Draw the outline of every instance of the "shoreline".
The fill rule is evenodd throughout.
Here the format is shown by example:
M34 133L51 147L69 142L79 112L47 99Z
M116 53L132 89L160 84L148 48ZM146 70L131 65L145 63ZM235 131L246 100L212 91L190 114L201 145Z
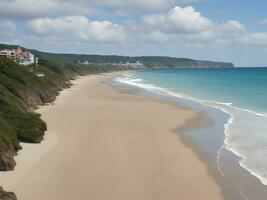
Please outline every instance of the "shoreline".
M241 157L225 147L225 140L227 128L231 115L227 112L223 111L221 108L212 106L196 100L192 98L187 98L172 91L165 92L164 88L155 85L155 91L150 85L147 89L146 85L141 85L137 84L130 79L120 79L117 81L113 81L113 84L127 91L128 90L136 95L148 96L167 102L174 102L180 105L180 104L188 108L201 111L205 113L214 120L214 124L203 130L191 130L190 126L185 128L184 133L180 134L182 141L197 154L202 161L207 164L210 174L215 178L217 183L223 188L223 192L225 199L234 200L252 199L256 197L259 199L265 199L267 194L267 188L258 177L253 175L250 171L244 168L240 165ZM134 75L134 79L138 79L138 75Z
M189 198L193 199L197 197L199 198L199 195L203 195L206 199L223 199L221 196L220 187L213 181L213 178L207 174L206 175L205 164L203 163L194 154L192 150L183 145L181 142L178 141L181 140L174 134L170 135L168 134L168 137L172 138L172 140L166 141L168 144L170 143L173 149L172 151L168 152L169 154L173 154L173 151L177 153L177 149L175 149L177 147L183 149L187 154L191 156L192 160L190 158L189 161L187 160L189 163L188 164L192 164L192 162L199 167L193 170L192 172L188 172L188 166L183 166L185 168L181 170L180 168L180 173L182 174L177 174L178 169L170 169L169 167L162 163L163 160L168 161L169 164L172 164L178 168L181 167L181 163L176 163L175 157L172 157L172 159L169 159L167 155L161 155L162 153L161 151L166 151L163 149L158 149L157 145L154 146L155 144L160 144L159 141L154 141L155 142L153 145L150 142L151 139L154 139L150 136L146 139L147 144L152 145L151 148L153 147L153 150L157 151L157 154L152 154L153 156L158 156L159 155L163 156L160 158L163 159L160 163L157 157L157 159L153 157L151 158L150 155L152 152L147 152L147 155L149 159L152 159L152 161L158 163L158 165L162 165L163 168L169 169L170 171L166 170L165 171L164 176L162 174L160 176L163 176L158 179L161 180L163 183L156 182L158 184L156 188L159 187L163 192L164 195L168 195L164 197L177 197L177 195L185 195L183 198ZM51 127L57 126L51 122L51 120L49 121L49 117L46 119L46 116L49 113L49 108L50 110L56 107L59 107L60 104L64 104L64 102L62 99L67 99L73 96L73 93L77 92L81 86L79 84L84 84L82 83L84 79L84 82L86 82L86 79L89 82L89 79L95 79L100 77L107 76L109 77L113 75L92 75L88 77L83 77L74 81L74 85L70 89L63 90L57 99L52 105L44 106L39 109L39 112L41 112L43 119L48 122L48 127L50 128L48 129L48 133L45 135L45 142L49 143L51 146L49 146L49 149L47 144L42 143L40 146L36 147L40 149L42 149L43 152L42 156L41 154L36 155L40 157L38 159L35 157L35 160L29 160L29 155L25 156L27 154L27 147L28 144L25 145L25 150L21 150L24 151L24 158L22 159L23 155L20 157L22 159L21 161L18 161L18 165L14 172L11 172L11 176L14 173L13 178L10 178L10 174L6 175L6 178L2 179L2 174L0 174L1 178L1 183L3 186L7 186L8 190L11 190L18 194L18 198L19 200L24 200L20 198L21 195L26 195L27 186L23 190L21 187L18 186L17 180L18 182L21 182L22 180L18 180L18 179L22 179L23 175L25 177L26 174L29 173L29 169L30 167L22 163L25 163L25 160L27 160L27 162L30 162L30 164L28 163L28 165L30 165L33 170L33 172L35 170L36 173L36 169L35 169L37 164L37 169L40 164L39 162L45 162L43 160L49 160L50 157L46 155L49 154L50 151L50 155L52 150L57 150L57 143L59 146L60 144L58 144L60 140L58 137L62 137L62 136L57 136L58 133L57 130L51 130ZM146 107L144 108L149 110L149 112L156 112L154 110L150 110L150 104L155 104L155 106L153 107L158 108L158 107L162 107L162 113L163 111L166 112L164 107L170 107L171 109L167 112L169 114L171 113L174 116L182 117L180 115L177 115L177 113L171 110L174 110L173 107L177 108L177 112L179 111L186 113L191 116L192 114L191 112L198 112L194 110L186 109L176 105L167 102L158 101L149 97L141 97L142 96L128 95L128 94L119 94L115 89L107 85L103 86L104 84L102 83L100 84L98 83L98 87L101 87L105 88L105 91L115 96L113 96L115 99L118 100L117 105L116 102L115 103L117 106L118 102L130 101L131 103L135 103L134 99L136 99L137 102L139 102L138 106L142 106L139 101L147 102ZM155 191L157 193L161 191L155 190L155 187L153 191L150 187L151 191L147 190L151 192L149 195L144 193L148 193L145 191L140 190L141 188L138 187L138 184L136 185L136 183L141 183L147 181L149 182L149 184L152 184L153 182L150 183L151 178L153 178L153 173L151 174L151 172L147 171L152 177L146 177L147 179L142 179L142 177L140 177L140 173L142 174L144 172L142 167L144 167L144 169L154 169L155 170L154 173L157 174L159 169L154 169L156 167L153 165L151 166L151 163L147 163L143 159L144 159L142 153L137 151L141 150L135 149L136 146L132 146L130 145L131 143L127 144L130 145L133 149L131 151L134 151L132 153L136 159L140 162L140 160L137 159L141 159L147 166L140 166L136 164L137 166L135 166L136 168L134 171L136 171L137 169L138 173L136 172L129 177L128 178L130 182L132 181L136 182L134 185L136 190L135 195L137 194L141 195L139 197L143 197L141 198L145 199L145 197L149 199L152 197L150 196L151 194L154 194ZM186 179L189 178L191 180L196 180L189 176L195 173L194 170L198 169L200 172L195 174L196 176L201 176L202 177L201 180L203 179L205 183L207 181L207 185L199 186L197 183L187 183L188 180ZM180 184L180 186L187 184L189 188L184 188L184 190L188 190L187 193L185 191L180 191L181 194L174 194L177 193L177 188L173 188ZM142 144L143 141L140 141L140 137L143 137L140 134L138 138L132 137L131 135L127 135L127 140L132 139L131 142L133 141L137 142L135 145L139 144L139 142ZM173 127L173 129L176 129L177 126L181 126L187 123L191 123L186 120L190 121L190 117L188 116L188 119L181 122L179 122L177 126ZM169 177L168 173L170 173L184 179L183 180L172 180L173 178ZM132 193L128 190L129 188L125 188L127 192L126 193L121 191L125 195L134 199L136 199L137 196L129 196ZM169 185L167 182L170 180L166 179L168 176L171 180L176 183L176 185ZM38 180L37 183L42 180L42 177L37 175L32 175L35 176L36 179L35 182ZM58 195L59 199L64 199L62 197L61 194L58 193L59 192L52 189L52 192L56 193ZM69 154L75 158L75 154L70 152L61 152L67 154L65 156L68 156ZM209 188L209 191L215 191L212 194L206 194L205 189ZM63 183L67 188L71 188L75 186L71 186L68 183ZM32 147L37 145L29 145L29 151L28 154L30 154L32 149ZM140 125L139 123L143 123L134 118L130 118L132 120L136 120L136 123ZM53 166L54 171L56 169L58 172L60 172L60 169L58 169L58 166ZM117 197L118 195L117 193L115 195L114 192L107 190L107 193L109 192ZM131 169L130 171L133 170L131 165L124 163L128 165L127 169ZM196 194L190 194L191 192L188 192L193 190L196 190ZM9 184L6 185L3 182L9 179ZM95 181L90 183L92 187L95 187L94 183L98 181ZM103 112L103 110L101 110L103 106L105 108L108 109L108 106L104 106L103 104L102 107L100 107L101 112ZM147 125L144 126L143 128L151 131ZM45 169L41 169L49 174L52 173L53 171L49 171L49 173ZM67 163L72 163L71 161L66 160L63 163L67 164ZM116 177L108 177L110 179L117 180ZM72 106L75 104L70 104L70 107L66 109L71 109ZM121 142L126 142L119 139L120 142L118 143L118 145L121 144ZM128 158L126 155L120 155L123 156L126 160ZM81 100L79 96L76 96L79 102ZM82 124L78 124L82 126L85 121L82 122L78 122ZM117 152L113 152L112 156L116 155ZM125 171L125 174L128 176L129 175L127 171ZM19 172L22 175L19 177L17 176ZM66 122L60 122L63 125L66 124ZM173 133L173 130L169 130L169 133ZM189 173L187 177L183 173ZM40 195L36 191L34 195ZM123 99L124 97L121 96L127 96L127 98L125 97L127 100ZM69 173L66 174L72 174L72 171L68 171ZM72 145L71 143L68 143L68 147ZM169 148L168 145L165 146L167 150ZM133 178L131 176L137 176L138 178ZM84 198L85 196L81 194L81 198ZM157 136L161 138L161 140L165 138L161 138L161 135ZM98 162L103 162L102 160L97 160ZM31 182L32 180L29 180L30 183L33 184L34 182ZM147 151L147 149L143 147L144 149L142 150ZM32 197L27 196L27 198L31 199ZM165 129L163 129L164 127L161 127L161 129L167 131ZM96 149L91 149L91 150L96 150L98 147L95 147ZM33 152L37 154L38 150ZM167 181L164 186L164 180ZM95 164L95 162L92 163L92 161L90 162L91 164ZM64 177L61 177L61 179L65 180ZM97 101L95 104L99 106ZM124 109L128 109L127 105ZM106 134L107 137L111 137L109 135ZM122 137L120 135L117 135L117 137ZM19 156L23 153L19 152ZM121 187L125 187L124 185L120 185ZM67 194L72 195L68 191ZM25 173L23 174L23 172L20 171L26 170L24 171ZM85 189L84 186L79 186ZM115 140L114 143L119 142ZM93 171L97 169L90 169ZM105 175L110 176L109 172L108 174ZM124 182L125 180L120 180L120 181ZM49 185L46 185L47 187L51 189L50 187L48 187ZM45 191L38 191L41 193ZM83 174L84 176L88 176L88 175ZM127 117L130 117L127 113ZM143 134L146 134L146 132L143 132ZM175 146L172 146L175 142ZM84 146L85 149L88 147ZM102 171L104 174L105 170ZM84 183L88 180L82 180L85 181ZM193 118L197 116L192 116ZM154 128L152 130L156 131ZM114 140L114 138L109 138ZM108 143L108 145L113 145ZM35 189L40 190L40 188ZM164 198L159 198L159 199L164 199ZM138 115L135 116L138 118ZM146 173L143 176L146 176ZM79 181L74 178L76 181ZM169 189L172 193L169 192ZM106 113L104 112L104 116ZM170 122L166 122L166 123L170 123ZM131 123L127 125L131 125ZM160 126L164 126L164 125L160 125ZM69 131L67 129L65 131ZM9 173L9 172L5 172L5 173ZM14 184L16 182L15 187ZM114 184L113 182L109 182ZM56 188L60 190L60 188ZM99 188L95 188L99 190ZM124 169L121 171L126 170ZM43 177L45 180L46 178ZM102 189L104 192L105 190ZM104 80L106 80L107 77ZM100 81L103 82L103 80ZM97 85L96 83L93 83ZM129 102L127 102L130 105ZM134 112L134 110L131 111ZM176 122L176 120L173 121ZM122 129L123 127L120 127ZM87 153L90 154L90 152ZM78 156L77 153L76 156ZM108 158L105 157L108 160ZM119 158L116 158L120 160ZM60 173L61 175L64 175ZM138 179L140 182L138 182ZM87 190L91 188L88 188ZM84 190L81 190L84 192ZM105 199L104 196L103 199ZM168 188L170 187L171 189ZM156 113L158 113L158 111ZM152 123L152 121L150 123ZM94 144L92 144L94 146ZM86 173L86 171L84 173ZM49 182L49 180L47 180ZM76 184L78 184L78 182Z

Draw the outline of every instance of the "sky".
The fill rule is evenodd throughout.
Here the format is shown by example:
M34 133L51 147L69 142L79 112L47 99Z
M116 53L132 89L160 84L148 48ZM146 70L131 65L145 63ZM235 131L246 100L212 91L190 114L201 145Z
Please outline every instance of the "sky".
M183 57L197 59L232 62L237 66L254 67L267 66L267 0L261 0L135 0L0 0L0 43L17 44L28 48L32 48L44 51L60 53L75 53L138 56L162 56Z

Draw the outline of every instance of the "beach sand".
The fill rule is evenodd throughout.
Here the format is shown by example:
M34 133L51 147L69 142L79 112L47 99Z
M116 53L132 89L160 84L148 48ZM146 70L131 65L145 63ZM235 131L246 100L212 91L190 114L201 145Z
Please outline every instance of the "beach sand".
M173 131L199 115L198 111L184 108L172 103L164 102L147 97L128 94L119 92L102 81L112 77L108 75L92 75L75 80L72 87L63 91L53 105L41 107L38 111L47 123L48 127L44 142L36 145L24 144L24 148L16 158L18 164L14 172L0 172L0 185L6 189L15 192L19 200L71 200L75 199L84 200L170 200L175 199L194 200L198 199L213 200L223 199L220 188L209 174L206 166L193 151L180 141L179 135Z

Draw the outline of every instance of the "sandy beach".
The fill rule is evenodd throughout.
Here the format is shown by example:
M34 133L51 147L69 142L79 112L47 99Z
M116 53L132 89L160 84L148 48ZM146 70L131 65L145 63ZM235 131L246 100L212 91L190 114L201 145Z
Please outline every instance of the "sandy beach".
M202 199L209 200L218 200L223 199L221 189L207 171L207 167L192 150L180 141L179 135L174 132L177 128L193 121L200 115L198 111L184 108L172 103L164 102L147 97L128 94L119 92L110 86L101 82L114 75L94 75L80 78L74 81L74 85L69 89L64 90L53 104L41 107L38 111L48 126L44 142L36 145L24 144L23 149L16 158L17 164L16 170L12 172L0 172L0 185L7 190L15 192L19 200L71 200L75 199L84 200L175 200L179 199L190 200Z

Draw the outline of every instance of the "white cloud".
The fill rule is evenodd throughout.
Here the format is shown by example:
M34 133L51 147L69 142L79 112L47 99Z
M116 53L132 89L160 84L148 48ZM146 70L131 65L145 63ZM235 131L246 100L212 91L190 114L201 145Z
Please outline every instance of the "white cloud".
M18 30L15 23L11 21L7 20L1 20L0 18L0 42L3 43L18 43L17 38L18 34Z
M91 15L107 13L118 13L126 15L133 12L148 11L162 10L176 5L179 3L186 3L198 0L99 0L35 0L0 0L0 17L8 19L17 19L21 20L28 19L33 19L45 17L57 17L69 15ZM107 7L111 7L111 10L106 9Z
M5 20L0 20L0 37L3 38L10 38L15 37L17 33L17 29L15 23L11 21Z
M50 13L54 12L57 5L55 1L51 0L46 1L34 0L3 0L1 1L0 2L0 16L6 18L16 18L20 19L29 18L40 16L45 16L49 13Z
M267 25L267 18L262 19L258 20L258 24L265 25Z
M228 36L226 37L231 37L243 35L243 34L247 32L246 31L245 26L243 25L239 22L235 20L230 20L222 24L218 27L218 33L222 36L224 37Z
M174 36L169 34L161 33L163 32L159 31L155 30L157 31L153 31L149 34L147 39L149 39L153 42L161 43L165 43L165 44L173 40L174 38Z
M107 21L91 21L86 17L80 15L78 16L71 16L52 18L44 18L32 20L28 22L29 31L30 35L37 37L65 42L66 40L75 41L84 41L94 43L93 44L107 42L118 43L127 42L127 45L132 45L136 46L137 43L147 44L151 43L165 45L175 44L180 45L184 45L188 47L197 47L211 45L216 45L219 47L232 44L239 45L256 45L267 46L267 33L248 32L243 24L235 20L231 20L218 24L203 16L192 7L186 7L182 8L177 6L165 13L146 15L142 17L139 21L125 22L120 25Z
M136 11L138 12L146 10L151 11L155 11L155 10L159 11L168 8L173 7L178 4L183 3L191 3L199 0L103 0L101 1L97 1L98 3L96 4L105 6L107 5L115 7L120 9L117 10L117 12L125 14L127 14L127 12Z
M179 7L175 7L165 14L147 15L142 18L141 22L137 22L134 26L135 31L143 32L145 38L149 37L160 42L165 42L167 45L175 43L178 45L183 45L189 47L197 47L214 45L218 47L235 45L240 46L267 46L267 32L248 32L245 26L238 21L234 20L229 20L222 23L216 23L203 16L192 7L187 7L183 8Z
M82 16L67 16L69 17L51 18L45 18L33 20L28 23L29 29L29 33L36 36L43 37L48 37L56 39L65 40L81 41L102 42L116 42L124 40L124 32L123 27L112 23L108 21L89 21L86 17Z
M232 44L246 46L266 46L267 44L267 32L248 32L245 27L244 25L237 21L233 20L230 20L218 26L217 31L217 38L216 38L219 43L223 44L223 43L227 45Z
M215 30L212 30L211 28L211 30L199 32L199 33L190 34L186 34L185 37L187 41L191 42L202 43L209 42L215 39L216 38L216 34Z
M177 6L165 13L156 14L152 15L146 15L142 17L140 21L132 22L125 24L125 29L133 41L133 37L137 41L158 43L168 45L173 44L182 45L186 42L188 46L200 46L199 43L209 41L214 38L215 34L214 31L215 25L212 21L208 19L203 16L192 7L188 7L182 8ZM196 42L198 45L195 45ZM188 43L192 43L190 45Z
M240 38L241 43L245 45L249 45L262 46L267 46L267 32L258 32L254 33L249 33L244 36Z
M149 15L143 17L142 21L145 27L152 29L160 29L164 32L169 33L196 33L209 30L213 27L213 23L208 19L204 17L192 7L188 7L182 8L177 6L169 11L167 14Z
M27 19L31 19L43 17L63 15L78 14L76 13L83 14L92 14L98 12L97 8L91 5L90 1L82 0L75 0L77 1L71 0L0 0L0 17L5 18L22 20Z

